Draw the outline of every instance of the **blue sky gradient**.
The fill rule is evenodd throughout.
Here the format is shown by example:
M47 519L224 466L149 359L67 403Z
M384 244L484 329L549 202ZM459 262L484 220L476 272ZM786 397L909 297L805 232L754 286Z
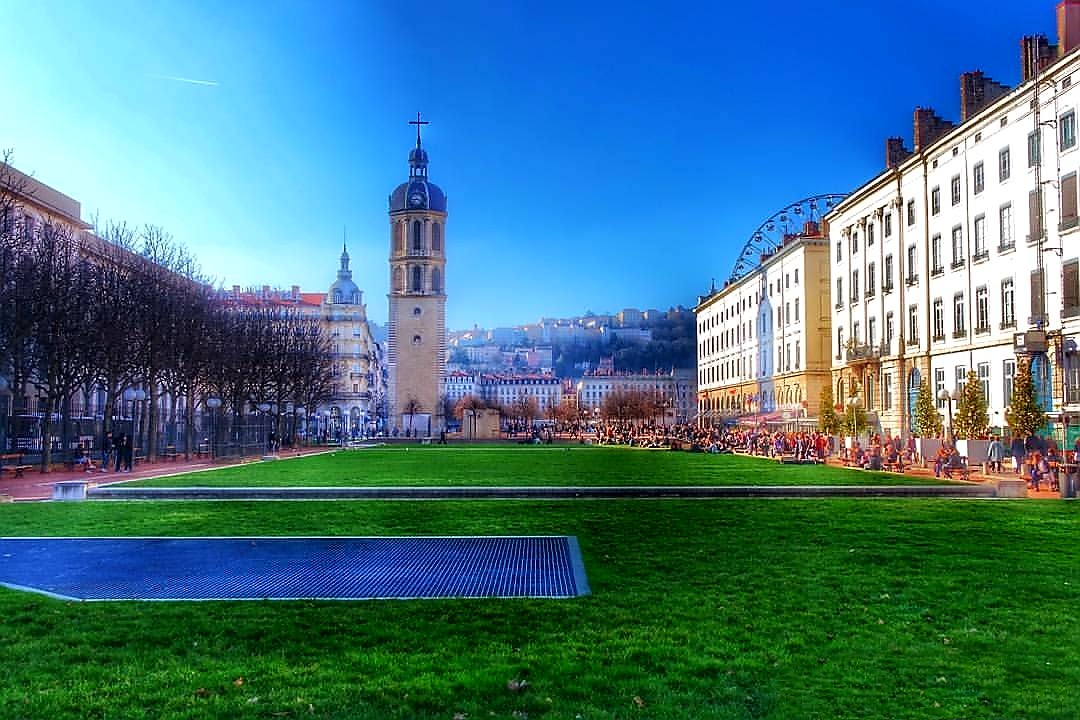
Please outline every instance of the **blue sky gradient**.
M345 226L355 275L373 319L385 321L388 247L387 196L407 175L414 130L407 123L419 109L433 123L424 130L431 178L448 193L448 325L452 328L517 324L551 316L692 304L713 278L726 278L749 234L776 209L810 195L852 191L882 169L884 137L902 134L910 145L912 109L921 104L957 121L959 73L977 69L1010 86L1019 82L1019 37L1028 33L1055 34L1053 0L880 3L589 3L72 2L4 2L5 34L0 53L6 111L0 114L0 147L13 149L16 166L83 203L83 217L162 225L195 253L207 273L224 284L289 286L324 291L334 279Z

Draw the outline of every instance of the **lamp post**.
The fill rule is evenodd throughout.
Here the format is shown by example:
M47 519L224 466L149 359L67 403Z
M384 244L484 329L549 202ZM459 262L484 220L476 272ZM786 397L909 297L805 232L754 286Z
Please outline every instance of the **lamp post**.
M952 403L954 397L958 396L958 393L950 393L947 389L943 388L937 393L938 400L945 402L947 407L948 428L946 434L946 440L953 441L953 426Z
M857 417L858 410L861 400L857 392L850 396L847 402L852 414L853 430L853 435L856 441L858 440L857 423L858 415Z
M259 444L263 443L266 436L264 425L265 425L266 414L271 410L271 404L267 402L261 402L256 406L259 412L260 421L258 424L258 431L260 434ZM267 446L267 451L269 451L269 447Z
M212 396L206 399L206 406L210 409L211 417L211 432L209 448L208 449L210 454L211 462L216 458L216 443L217 439L216 422L217 409L222 405L222 399L216 396Z

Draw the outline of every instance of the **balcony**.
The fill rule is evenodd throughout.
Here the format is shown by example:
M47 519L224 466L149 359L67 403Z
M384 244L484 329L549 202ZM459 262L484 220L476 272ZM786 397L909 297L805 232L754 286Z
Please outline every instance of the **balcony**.
M1067 230L1076 227L1080 219L1076 215L1069 217L1063 217L1061 221L1058 225L1059 232Z
M855 295L852 295L849 299L849 303L853 305L859 302L859 297L856 293Z
M976 335L981 335L990 333L992 327L987 323L985 324L981 324L976 326L974 330Z
M839 301L835 304L834 309L839 310L843 309L843 305L842 301Z
M907 347L916 347L920 345L919 337L915 336L908 339L906 343Z
M869 289L865 292L864 297L866 299L870 299L874 298L875 294L875 292L873 289Z
M911 287L918 284L919 279L917 274L911 275L906 278L905 281L906 286Z
M944 333L936 333L931 338L932 342L942 342L946 339Z
M965 329L961 328L956 330L952 333L952 339L962 339L967 337L967 333Z
M1080 317L1080 306L1067 306L1061 311L1061 315L1062 319L1067 319L1076 317Z
M937 277L943 275L944 271L944 266L936 266L931 268L930 275L932 278Z
M962 258L958 259L953 261L950 265L950 269L955 270L965 267L966 261Z
M973 262L978 262L986 260L989 258L989 251L985 249L974 252L973 258Z
M1015 243L1011 241L1001 243L997 248L998 254L1003 254L1008 252L1012 252L1015 248Z
M894 288L893 284L890 282L883 285L882 290L883 294L888 294L892 292Z
M883 346L870 344L850 344L845 351L845 359L848 364L859 364L877 362L883 354Z
M1001 322L999 325L999 330L1015 329L1016 325L1015 318L1009 320Z

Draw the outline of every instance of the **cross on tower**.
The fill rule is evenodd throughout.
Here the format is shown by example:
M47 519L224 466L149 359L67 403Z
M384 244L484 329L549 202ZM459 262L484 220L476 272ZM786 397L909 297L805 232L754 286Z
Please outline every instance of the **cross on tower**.
M420 147L421 143L421 126L424 125L430 124L430 121L421 121L421 114L418 110L417 114L417 118L415 121L411 120L408 124L416 125L417 129L417 147Z

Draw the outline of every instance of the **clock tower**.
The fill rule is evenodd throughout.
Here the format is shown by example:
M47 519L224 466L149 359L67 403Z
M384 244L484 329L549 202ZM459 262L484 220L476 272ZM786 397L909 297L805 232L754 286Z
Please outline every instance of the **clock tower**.
M446 335L445 318L445 228L447 205L444 191L428 180L428 155L421 145L421 126L429 124L418 115L416 121L409 121L417 127L416 147L409 154L409 179L394 190L389 199L390 245L390 275L388 349L388 428L414 437L436 434L446 428L441 395L441 383L445 368Z

